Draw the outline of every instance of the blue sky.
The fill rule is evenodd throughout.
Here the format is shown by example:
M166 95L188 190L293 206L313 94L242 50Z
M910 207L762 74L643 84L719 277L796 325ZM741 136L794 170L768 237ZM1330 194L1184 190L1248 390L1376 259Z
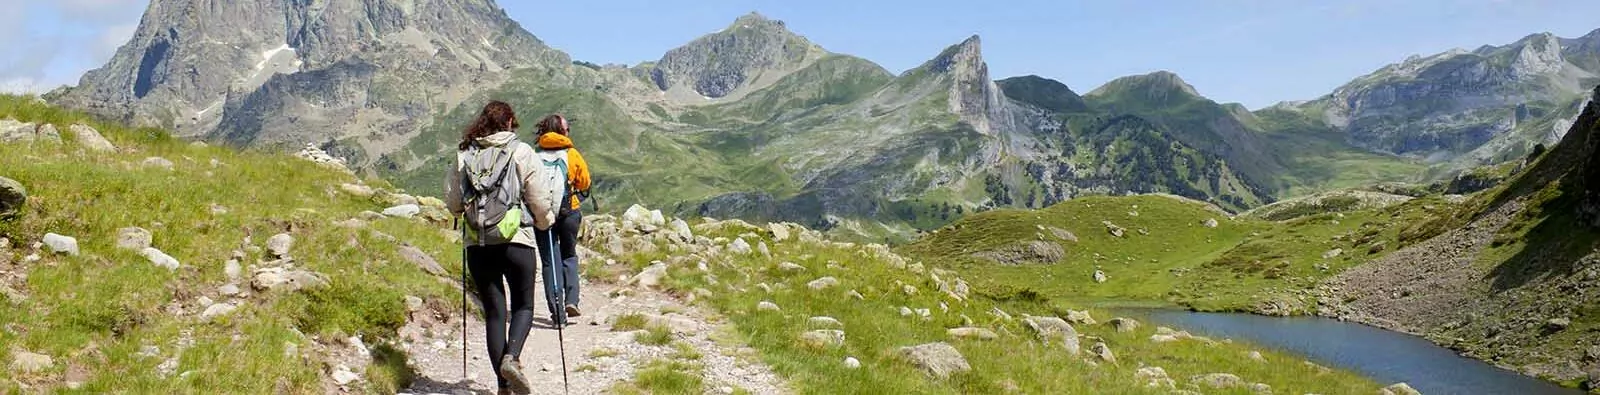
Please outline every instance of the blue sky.
M1506 44L1532 33L1549 31L1570 39L1600 28L1600 0L1376 0L1322 1L1259 0L949 1L826 0L558 1L501 0L508 13L541 39L579 59L599 63L635 63L658 58L665 51L730 24L737 17L752 11L787 22L791 29L830 50L867 58L897 72L913 67L970 35L982 35L984 54L994 78L1031 74L1057 79L1083 94L1116 77L1162 70L1176 72L1205 95L1221 102L1241 102L1254 109L1283 100L1313 99L1356 77L1413 54L1431 54L1457 47L1470 49L1485 44ZM25 12L0 15L0 89L17 90L17 86L49 87L74 83L82 72L103 62L132 31L146 0L0 0L0 9L21 9Z

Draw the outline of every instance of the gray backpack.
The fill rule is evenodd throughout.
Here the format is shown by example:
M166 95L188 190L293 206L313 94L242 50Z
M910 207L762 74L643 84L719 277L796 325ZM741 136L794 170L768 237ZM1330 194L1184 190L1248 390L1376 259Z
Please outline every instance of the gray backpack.
M533 216L528 213L522 199L522 181L513 157L513 152L524 145L520 142L512 142L502 146L485 148L474 146L460 153L463 162L462 187L465 210L464 214L470 234L467 242L476 245L492 245L509 243L521 229L533 227Z

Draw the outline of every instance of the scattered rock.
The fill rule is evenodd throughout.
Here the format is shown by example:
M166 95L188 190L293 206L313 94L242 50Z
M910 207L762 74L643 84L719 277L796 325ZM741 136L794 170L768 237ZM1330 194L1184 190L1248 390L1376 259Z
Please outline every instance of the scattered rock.
M1096 270L1093 274L1093 280L1097 283L1105 283L1108 279L1107 275L1101 270Z
M1120 238L1124 237L1126 232L1124 228L1120 227L1109 221L1103 221L1102 223L1106 228L1109 234L1115 237Z
M219 287L218 292L220 295L227 296L235 296L240 294L241 292L240 288L235 284L230 283Z
M785 272L799 272L807 270L807 268L803 266L790 262L782 262L777 265L778 270Z
M353 372L347 367L343 365L339 365L332 374L331 376L335 383L342 386L350 384L360 379L360 375Z
M1251 351L1248 355L1249 359L1259 362L1267 362L1262 353L1258 351Z
M1335 249L1327 251L1322 254L1322 259L1330 259L1338 257L1343 254L1343 250L1340 248L1335 248Z
M1065 241L1074 242L1079 242L1078 238L1071 232L1061 228L1055 227L1048 227L1048 229L1055 238Z
M1236 375L1225 373L1212 373L1210 374L1198 375L1191 378L1190 382L1198 386L1211 389L1225 389L1241 387L1245 385L1245 381Z
M1108 363L1116 363L1116 359L1109 346L1102 342L1096 342L1090 349L1090 353L1101 360Z
M242 273L242 268L240 262L236 259L231 259L226 262L224 268L225 274L229 280L238 280Z
M293 246L295 240L292 235L285 233L280 233L269 238L266 244L267 251L275 258L284 258L289 256L289 252Z
M820 291L839 284L839 281L835 278L830 276L828 277L823 277L812 281L807 284L809 288L815 291Z
M150 167L159 168L165 170L173 170L175 165L170 160L160 157L148 157L141 162L142 167Z
M412 218L421 212L421 207L416 204L402 204L387 208L382 211L383 215L391 217L406 218Z
M1067 310L1068 313L1066 317L1066 321L1074 324L1091 325L1097 324L1097 321L1092 317L1088 311L1083 311Z
M415 246L406 245L399 248L399 252L402 258L414 264L427 273L437 276L443 276L447 274L445 270L434 258Z
M95 129L87 125L79 123L68 126L70 132L74 135L78 143L91 151L100 152L107 152L116 151L116 147L106 139Z
M291 270L273 267L256 270L251 284L253 288L259 291L284 290L289 291L296 291L304 289L324 287L328 285L328 278L320 273L298 270Z
M0 119L0 142L31 142L43 139L40 126L33 123L20 122L12 119ZM47 124L51 132L55 132L54 126Z
M961 353L954 347L947 343L939 342L899 348L898 352L902 357L907 359L913 364L921 368L931 375L938 378L947 378L952 374L971 370L970 366Z
M226 315L230 313L238 307L230 303L218 303L216 304L212 304L203 311L200 317L202 320L209 321L218 317Z
M788 240L791 236L791 234L787 226L779 223L769 223L766 228L771 232L774 241L778 241L779 242Z
M367 198L374 196L376 193L372 187L360 184L345 183L340 185L340 190L353 196Z
M989 340L993 340L998 338L998 334L991 330L986 328L968 327L961 327L959 328L952 328L947 330L947 335L954 338L966 339Z
M1061 340L1065 349L1072 355L1078 354L1081 348L1076 330L1067 322L1057 317L1038 317L1028 316L1023 319L1024 325L1048 343L1052 338Z
M913 315L914 311L910 308L906 306L901 306L899 309L899 314L903 317L908 317Z
M1254 394L1259 395L1272 395L1272 390L1269 384L1262 383L1253 383L1248 385L1248 389Z
M77 240L72 237L51 233L46 233L42 239L43 244L48 248L51 253L64 254L71 256L75 256L79 255L79 248Z
M357 214L357 218L367 221L376 221L385 218L385 215L377 212L371 211L364 211Z
M421 311L424 307L424 300L418 297L410 295L404 296L404 302L408 312L414 312Z
M1135 377L1137 381L1145 383L1145 388L1159 388L1172 389L1176 388L1176 384L1174 380L1170 378L1166 371L1160 367L1146 367L1138 369L1135 373Z
M756 250L762 255L767 257L771 257L771 253L770 249L766 243L763 240L762 242L758 242Z
M1384 395L1421 395L1421 393L1410 386L1406 383L1402 382L1385 387L1379 391Z
M177 270L180 266L180 262L173 257L153 247L146 247L141 251L141 255L154 264L159 267L165 268L169 270Z
M902 292L907 295L915 295L918 293L918 289L914 286L909 284L902 285Z
M1207 228L1215 228L1219 226L1219 224L1217 220L1213 218L1209 218L1203 222L1203 226Z
M776 304L770 301L763 301L758 303L757 310L760 311L781 311L780 307Z
M116 243L116 247L120 249L139 251L151 247L153 240L151 232L142 228L136 227L128 227L119 229Z
M830 348L843 346L845 342L845 333L841 330L811 330L801 334L799 338L802 345L815 348Z
M807 319L808 326L813 327L838 328L843 327L842 323L833 317L821 316L814 316Z
M735 254L742 255L748 255L752 253L752 247L742 238L736 238L728 247L728 251Z
M1571 326L1571 320L1567 318L1553 318L1546 321L1545 328L1548 332L1558 332L1566 329Z
M853 357L846 357L843 362L844 366L848 369L859 369L861 366L861 362L857 358Z
M14 372L24 374L37 373L52 368L54 364L53 358L47 355L18 350L13 352L12 361L9 368Z
M661 285L661 281L667 276L667 265L663 262L654 262L654 263L642 271L632 279L633 283L639 286L653 288Z
M668 230L677 235L685 242L694 240L694 236L693 231L686 221L679 219L674 219L668 226Z
M862 294L855 290L850 290L846 295L851 298L859 301L865 299Z
M27 199L26 189L20 182L4 177L0 177L0 219L12 217L21 212L24 205Z
M1112 325L1120 333L1128 333L1137 330L1141 325L1139 322L1133 319L1122 317L1118 317L1110 320L1108 323Z

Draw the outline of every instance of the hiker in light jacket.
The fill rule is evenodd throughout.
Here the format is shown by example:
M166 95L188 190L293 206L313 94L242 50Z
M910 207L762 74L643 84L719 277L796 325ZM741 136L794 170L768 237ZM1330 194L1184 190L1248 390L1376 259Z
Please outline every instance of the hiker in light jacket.
M512 107L500 101L490 101L463 134L456 157L456 164L449 169L446 184L446 205L453 214L463 214L471 202L464 202L463 173L467 167L468 151L508 146L517 180L521 180L522 201L533 220L520 222L507 243L484 244L485 237L472 230L463 241L466 246L466 265L484 310L488 352L495 371L501 394L526 394L532 392L529 383L520 366L520 354L532 326L535 296L534 285L539 263L534 235L535 229L548 229L554 222L556 211L549 202L552 198L535 186L533 181L541 170L533 147L518 140L514 131L519 125Z
M559 257L551 257L550 262L561 262L560 270L546 270L544 277L545 292L552 323L556 325L570 325L570 321L564 318L581 316L581 312L578 307L580 294L578 245L578 237L582 220L578 195L590 189L590 176L587 164L570 139L570 126L563 115L555 114L546 117L538 123L538 148L545 150L566 150L568 170L568 189L571 195L558 211L555 224L550 233L536 233L536 237L541 237L541 245L550 245L543 237L555 237L559 250ZM560 291L551 286L553 277L558 274L563 274ZM556 292L564 293L566 306L556 306Z

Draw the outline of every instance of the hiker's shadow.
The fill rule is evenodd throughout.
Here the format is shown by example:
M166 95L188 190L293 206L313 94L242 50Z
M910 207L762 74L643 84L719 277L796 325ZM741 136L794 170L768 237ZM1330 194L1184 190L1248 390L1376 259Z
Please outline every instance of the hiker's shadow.
M484 390L474 389L475 382L470 380L453 383L447 383L424 377L416 377L410 387L412 391L423 393L437 393L455 395L464 394L481 395L491 395L495 392Z
M537 325L540 329L557 329L557 327L554 322L554 321L547 317L537 317L533 319L533 323ZM575 323L571 323L569 320L568 328L569 327L575 326Z

